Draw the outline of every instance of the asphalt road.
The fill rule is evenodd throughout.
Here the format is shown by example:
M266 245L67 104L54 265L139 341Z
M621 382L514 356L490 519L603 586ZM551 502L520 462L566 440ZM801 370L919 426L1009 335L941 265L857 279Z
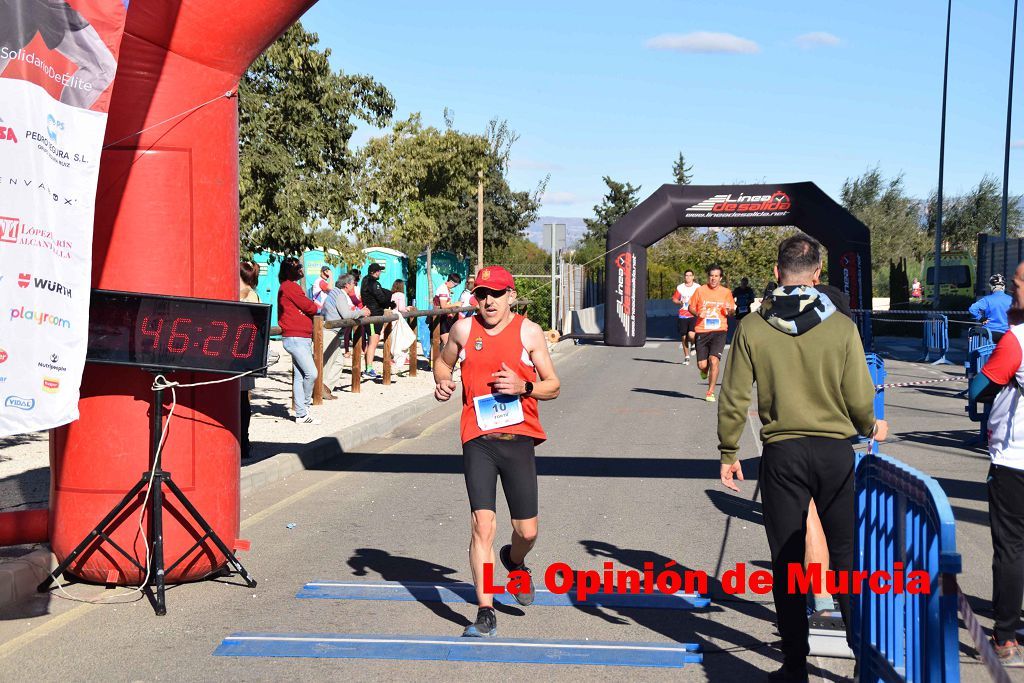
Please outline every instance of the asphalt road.
M665 670L609 667L325 659L215 657L211 654L225 636L240 631L315 633L458 635L476 612L474 606L416 602L299 600L294 595L306 582L320 580L470 580L467 555L469 524L457 430L457 403L452 402L320 470L305 471L255 493L244 502L242 537L252 540L253 550L240 556L260 583L250 590L233 578L172 587L167 617L155 618L147 601L98 606L47 595L0 616L0 679L212 680L439 679L663 680ZM541 406L549 441L537 449L540 478L540 538L530 561L538 571L559 560L579 569L599 569L607 559L622 568L640 568L647 560L662 568L670 559L714 576L742 561L752 568L767 567L768 552L755 493L758 448L753 428L745 432L741 450L747 479L739 496L726 491L717 481L716 405L705 403L695 364L684 368L676 343L661 341L638 350L585 346L555 361L564 386L560 399ZM728 595L712 580L710 608L694 611L554 607L504 608L498 614L499 636L513 638L698 643L704 651L704 662L673 673L685 680L757 680L780 663L770 596ZM984 452L959 447L972 429L954 384L889 392L887 407L896 440L884 450L940 478L959 519L958 539L966 570L960 582L985 624L990 588ZM816 658L815 674L828 681L851 675L852 661ZM942 377L943 369L890 362L890 379ZM988 680L962 630L964 680ZM87 598L106 597L117 592L73 584L67 592ZM499 494L499 539L510 532L507 511Z

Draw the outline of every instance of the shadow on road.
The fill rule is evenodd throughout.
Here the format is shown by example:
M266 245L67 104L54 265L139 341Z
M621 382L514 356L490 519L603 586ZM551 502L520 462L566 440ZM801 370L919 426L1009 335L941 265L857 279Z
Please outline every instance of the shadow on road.
M355 576L367 576L370 571L378 574L383 580L401 583L412 582L428 582L434 584L454 583L457 581L451 575L457 573L455 569L416 558L394 555L384 550L372 548L358 548L347 562ZM442 602L438 591L427 597L418 601L439 617L463 627L468 626L471 622L466 616L456 611L447 604ZM524 612L516 608L495 603L496 611L515 616L523 616Z
M743 652L753 650L763 650L765 655L781 663L781 654L766 643L712 618L708 610L684 610L578 607L582 611L616 625L637 624L658 633L675 642L697 643L704 654L703 666L709 680L763 680L764 672L749 661ZM672 568L664 569L672 559L652 551L619 547L611 543L595 540L580 540L581 544L589 555L614 561L626 567L643 572L645 563L652 563L655 572L666 571L678 572L682 582L682 573L692 569L679 562ZM725 593L716 577L708 576L709 595L715 607L721 608L720 602L745 616L771 622L775 620L774 612L765 605ZM732 647L722 647L719 642L729 643Z

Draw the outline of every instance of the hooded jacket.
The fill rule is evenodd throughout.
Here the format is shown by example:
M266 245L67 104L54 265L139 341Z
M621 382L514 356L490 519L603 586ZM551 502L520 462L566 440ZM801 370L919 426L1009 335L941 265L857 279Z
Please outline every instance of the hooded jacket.
M747 315L738 326L727 360L719 404L718 423L719 448L723 465L736 462L740 438L746 425L752 385L757 383L757 406L761 424L760 437L763 444L799 437L821 437L841 439L870 434L876 421L873 410L874 389L856 327L850 319L837 312L829 298L811 286L788 286L777 288L763 301L757 315Z

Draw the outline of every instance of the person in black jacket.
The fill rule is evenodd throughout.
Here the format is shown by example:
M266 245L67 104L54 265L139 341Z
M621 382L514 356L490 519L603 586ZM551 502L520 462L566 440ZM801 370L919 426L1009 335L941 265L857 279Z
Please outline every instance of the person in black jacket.
M366 277L362 280L360 292L363 305L370 309L370 316L382 316L386 310L394 306L391 300L392 292L384 288L379 281L384 267L377 263L373 263L368 268ZM363 377L375 380L378 376L373 367L373 360L380 337L381 325L372 323L366 326L367 332L367 341L365 349L365 368L363 372Z

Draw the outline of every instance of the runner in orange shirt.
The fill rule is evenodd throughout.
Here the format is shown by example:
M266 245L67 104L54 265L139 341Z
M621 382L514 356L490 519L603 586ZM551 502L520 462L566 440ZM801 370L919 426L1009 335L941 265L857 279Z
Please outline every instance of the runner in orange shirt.
M699 287L690 299L689 310L697 319L696 330L696 358L702 379L708 379L709 383L705 401L712 402L716 401L714 390L716 384L721 358L725 348L728 325L728 315L737 309L731 290L721 285L723 271L719 265L712 265L707 269L708 279L707 284Z

